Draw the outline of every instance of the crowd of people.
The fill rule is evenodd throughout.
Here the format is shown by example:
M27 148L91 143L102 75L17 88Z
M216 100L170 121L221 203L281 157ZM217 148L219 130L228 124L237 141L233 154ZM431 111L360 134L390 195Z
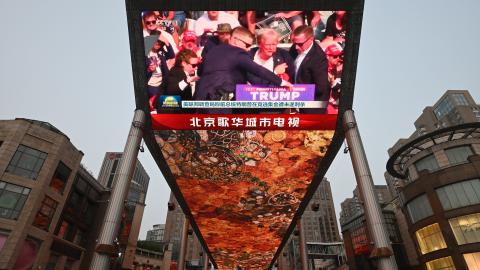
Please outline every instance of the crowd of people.
M269 113L337 113L341 90L341 81L346 33L346 11L331 12L317 11L306 12L296 11L281 12L275 11L147 11L142 14L149 96L151 109L160 112L166 111L156 105L160 95L178 95L184 100L235 100L235 88L239 84L266 85L292 87L293 84L315 84L315 101L319 101L319 108L270 110ZM231 108L204 110L182 110L182 112L231 113Z

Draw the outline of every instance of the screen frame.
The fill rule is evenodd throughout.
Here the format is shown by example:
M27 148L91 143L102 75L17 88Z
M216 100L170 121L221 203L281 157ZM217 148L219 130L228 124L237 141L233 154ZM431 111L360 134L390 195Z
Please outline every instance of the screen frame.
M348 12L349 19L347 23L346 36L346 46L344 50L344 64L342 76L342 94L338 110L338 114L334 136L326 154L318 166L316 173L286 232L284 237L275 254L269 267L272 268L295 228L298 220L300 219L308 204L342 145L345 138L342 122L344 111L352 109L355 82L364 5L364 0L307 0L299 1L279 0L275 1L269 0L265 1L249 0L240 1L236 0L205 0L201 1L189 0L126 0L126 8L129 36L136 109L142 109L147 116L151 114L148 103L146 70L141 12L149 10L288 10L322 10L329 11L344 10ZM217 266L181 192L163 156L154 136L150 116L146 118L143 138L154 159L196 234L203 248L216 268Z

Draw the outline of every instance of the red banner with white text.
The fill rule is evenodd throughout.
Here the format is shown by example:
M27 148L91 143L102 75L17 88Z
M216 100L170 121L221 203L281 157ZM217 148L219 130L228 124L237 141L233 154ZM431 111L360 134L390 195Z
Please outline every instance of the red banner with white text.
M245 115L234 114L152 114L152 126L154 130L196 130L200 129L209 130L221 130L225 129L236 130L273 130L277 129L288 130L335 130L337 115L299 114L243 114Z

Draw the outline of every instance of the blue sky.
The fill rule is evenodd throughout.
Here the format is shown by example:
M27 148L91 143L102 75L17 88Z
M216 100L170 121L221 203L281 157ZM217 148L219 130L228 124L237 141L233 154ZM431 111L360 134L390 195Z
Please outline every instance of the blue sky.
M61 1L57 0L37 1L0 1L0 119L29 118L50 122L70 137L73 144L85 153L83 163L97 176L105 151L122 151L134 110L134 98L125 7L123 1ZM384 184L383 174L388 157L387 150L400 138L409 136L414 130L413 123L425 107L431 105L448 89L467 89L480 103L480 32L478 18L480 1L472 0L447 1L443 0L404 1L366 0L365 7L354 100L354 107L375 183ZM148 151L138 156L151 177L140 238L144 238L147 230L157 223L164 223L169 189ZM340 202L350 195L356 184L349 156L340 152L327 174L331 183L337 214L340 209Z

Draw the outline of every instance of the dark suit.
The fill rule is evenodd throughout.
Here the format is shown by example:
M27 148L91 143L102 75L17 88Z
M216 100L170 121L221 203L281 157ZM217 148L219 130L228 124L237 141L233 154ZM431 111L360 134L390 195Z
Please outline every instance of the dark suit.
M211 48L204 58L203 69L200 75L200 79L197 84L197 88L194 95L194 100L220 100L225 94L234 93L237 84L245 84L247 81L247 73L251 73L267 81L269 84L278 86L281 85L281 79L272 72L264 68L257 64L252 60L247 52L239 48L226 44L220 44Z
M192 89L190 85L187 85L184 89L180 89L179 84L182 80L186 82L187 76L182 68L176 66L171 69L167 81L166 79L165 90L165 95L177 95L181 96L182 100L192 100Z
M216 36L210 36L212 37L208 37L202 51L201 57L204 58L206 54L207 54L210 49L220 44L220 41L218 37Z
M192 100L192 89L190 83L182 90L178 84L182 81L187 81L187 76L184 71L182 67L173 66L169 73L168 79L164 81L163 87L166 95L176 95L180 96L182 101L187 100ZM173 109L169 108L160 108L157 111L164 113L177 113L181 110L181 113L193 113L193 109L183 109L177 108Z
M316 42L313 42L313 46L302 61L294 79L295 84L315 84L315 101L320 101L324 102L324 108L316 109L302 109L301 112L306 113L326 113L326 104L328 104L330 87L328 80L328 62L324 52ZM290 54L294 60L299 54L293 45L290 49Z
M211 48L215 47L220 44L220 41L218 37L216 36L212 36L208 37L204 46L202 50L201 55L202 59L204 59L206 55ZM201 74L203 70L204 62L201 62L199 67L198 70L198 74Z
M294 78L295 68L294 61L290 55L286 50L277 47L277 51L272 55L273 58L274 68L281 64L286 63L288 67L286 71L286 72L289 76L291 82ZM252 84L262 84L264 85L269 83L265 80L260 78L254 74L248 74L248 81ZM258 47L250 50L249 52L251 59L254 59L256 53L259 49Z

